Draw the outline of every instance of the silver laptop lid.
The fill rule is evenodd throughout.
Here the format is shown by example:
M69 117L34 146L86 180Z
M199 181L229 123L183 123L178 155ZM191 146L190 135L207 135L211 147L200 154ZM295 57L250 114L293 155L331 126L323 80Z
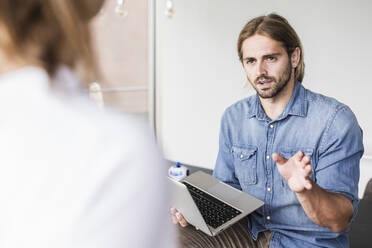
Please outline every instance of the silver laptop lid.
M250 195L227 184L219 180L208 174L201 171L198 171L185 178L183 181L187 182L194 186L199 188L220 200L227 203L232 206L237 208L242 211L250 213L264 204L264 202Z
M240 211L241 213L223 224L215 228L207 224L206 223L195 202L186 186L181 182L170 179L172 194L172 207L174 207L183 214L186 220L193 225L209 235L215 235L246 216L247 215L263 205L264 203L258 199L232 187L216 179L212 176L203 172L199 171L187 177L183 181L199 189L221 201Z
M178 211L182 213L187 222L194 226L199 228L202 231L209 235L213 235L201 214L192 197L184 184L173 179L169 178L169 182L171 190L172 197L171 198L171 207L175 207Z
M208 174L201 171L198 171L182 180L196 187L219 200L242 212L232 219L215 229L208 225L210 230L214 235L224 229L235 223L260 207L265 203L258 199L219 180Z

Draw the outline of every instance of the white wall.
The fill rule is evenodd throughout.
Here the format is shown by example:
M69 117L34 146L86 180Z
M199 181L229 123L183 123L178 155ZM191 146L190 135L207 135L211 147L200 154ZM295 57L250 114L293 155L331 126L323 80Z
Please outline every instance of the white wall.
M236 40L241 29L248 20L256 16L274 11L286 17L297 32L303 42L306 68L304 86L314 91L334 97L350 106L356 115L364 131L364 141L366 148L366 154L372 154L372 94L372 34L371 30L372 18L372 1L364 0L314 0L310 1L278 0L230 0L174 0L175 8L175 17L169 20L164 16L165 0L157 0L156 13L156 111L157 133L167 159L213 169L217 153L220 118L225 108L236 101L253 93L251 88L242 88L245 77L236 53ZM368 170L370 177L372 177L372 171Z

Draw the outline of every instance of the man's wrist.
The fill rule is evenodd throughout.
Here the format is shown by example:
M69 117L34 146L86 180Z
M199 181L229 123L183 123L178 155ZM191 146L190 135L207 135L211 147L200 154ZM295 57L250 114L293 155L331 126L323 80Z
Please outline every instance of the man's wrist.
M294 192L299 195L304 196L308 194L313 192L314 190L314 185L316 185L315 182L314 183L311 179L307 179L310 182L311 186L311 187L312 188L308 189L304 186L303 190L302 190L298 192Z

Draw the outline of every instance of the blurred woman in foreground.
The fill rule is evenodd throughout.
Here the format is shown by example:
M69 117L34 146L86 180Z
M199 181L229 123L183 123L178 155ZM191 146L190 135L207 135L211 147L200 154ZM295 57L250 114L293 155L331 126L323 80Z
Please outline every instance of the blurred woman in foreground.
M97 107L79 93L80 82L90 82L96 79L96 67L90 41L88 21L101 7L103 0L0 0L0 247L15 248L27 247L32 248L71 248L167 247L171 246L171 240L168 236L167 205L164 174L164 163L149 132L139 124L127 117L108 112L97 111Z

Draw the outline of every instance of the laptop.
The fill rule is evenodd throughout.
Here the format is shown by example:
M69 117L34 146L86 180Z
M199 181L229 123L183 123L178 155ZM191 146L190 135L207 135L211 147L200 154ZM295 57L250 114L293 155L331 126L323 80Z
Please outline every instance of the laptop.
M260 200L218 180L212 176L201 171L197 171L184 179L179 181L169 178L170 187L172 192L171 206L176 208L183 215L187 222L209 235L214 236L265 204Z

